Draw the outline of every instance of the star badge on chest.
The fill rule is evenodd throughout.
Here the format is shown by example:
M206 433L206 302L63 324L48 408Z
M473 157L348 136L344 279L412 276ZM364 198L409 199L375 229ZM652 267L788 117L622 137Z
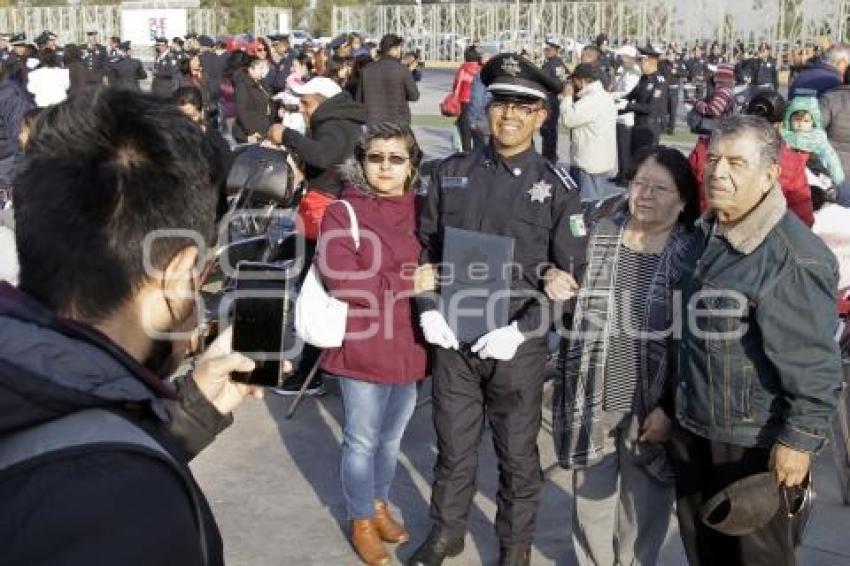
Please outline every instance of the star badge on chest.
M536 202L545 203L546 199L551 197L552 185L543 180L533 184L531 189L527 191L532 202Z

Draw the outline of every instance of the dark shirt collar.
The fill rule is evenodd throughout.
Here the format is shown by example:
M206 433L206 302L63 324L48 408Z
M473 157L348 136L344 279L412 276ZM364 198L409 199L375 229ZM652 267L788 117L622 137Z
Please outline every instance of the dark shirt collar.
M484 153L487 160L496 164L504 166L506 170L512 173L515 168L523 169L529 167L536 159L538 155L532 143L528 149L518 154L508 157L500 155L496 150L492 141L487 147Z

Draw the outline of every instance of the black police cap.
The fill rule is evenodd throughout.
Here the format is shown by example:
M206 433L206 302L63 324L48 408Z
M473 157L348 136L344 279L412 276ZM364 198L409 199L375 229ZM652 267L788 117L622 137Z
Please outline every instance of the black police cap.
M26 45L27 41L26 33L18 33L13 35L10 39L10 43L14 46L15 45Z
M97 31L88 31L86 35L89 36L89 37L98 35L100 33Z
M269 41L273 43L282 41L290 39L288 38L290 37L286 34L272 34L267 36L269 40Z
M481 72L481 80L494 97L515 97L546 99L551 95L559 93L562 89L562 83L548 75L527 59L515 53L504 53L491 58L483 68Z
M661 53L655 46L649 43L642 47L638 47L638 50L641 55L649 57L660 58Z
M125 51L130 49L131 47L131 42L129 41L124 41L119 44L119 48Z
M201 47L210 48L215 47L215 40L211 37L207 35L202 35L198 37L198 43Z
M160 45L167 45L168 43L168 39L164 37L159 37L155 38L155 44Z

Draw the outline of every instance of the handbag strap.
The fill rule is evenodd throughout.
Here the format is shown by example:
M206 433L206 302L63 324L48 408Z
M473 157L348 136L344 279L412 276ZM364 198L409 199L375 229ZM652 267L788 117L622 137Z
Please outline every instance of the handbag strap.
M360 232L357 217L350 203L347 200L341 199L337 202L341 202L346 207L349 217L351 226L350 229L351 235L355 245L355 250L359 249L360 241Z

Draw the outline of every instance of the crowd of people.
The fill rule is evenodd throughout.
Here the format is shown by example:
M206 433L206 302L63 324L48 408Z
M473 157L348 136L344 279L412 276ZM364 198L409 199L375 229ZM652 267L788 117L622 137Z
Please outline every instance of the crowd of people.
M66 47L60 58L54 34L43 33L34 51L19 34L0 53L0 118L6 125L0 164L7 163L0 231L4 279L0 290L0 531L5 563L223 564L223 542L211 510L187 463L231 423L234 408L261 389L231 380L233 372L251 372L256 362L232 349L232 329L225 328L200 355L196 296L214 258L205 256L228 204L224 187L236 143L284 149L303 180L296 214L306 256L296 286L313 266L329 296L345 304L345 336L336 348L305 347L278 393L322 393L326 376L337 380L345 413L339 472L354 551L365 565L390 565L389 545L417 539L410 566L438 566L464 551L485 419L490 427L499 465L496 519L500 566L529 566L543 479L538 448L550 337L557 331L560 349L552 410L554 451L572 475L572 540L578 562L584 564L656 564L674 511L689 565L793 564L810 503L812 459L826 443L842 384L838 305L850 279L844 170L850 114L843 113L850 49L838 43L795 72L788 101L778 93L777 64L765 45L755 58L732 64L718 45L680 61L675 48L623 45L613 53L603 35L569 69L559 57L560 45L548 41L542 67L520 54L467 48L452 89L459 102L458 127L464 150L441 160L421 179L423 153L411 125L409 102L419 99L420 64L394 33L370 47L354 32L327 50L294 49L285 35L218 40L205 36L158 40L151 94L139 91L143 70L125 41ZM388 504L402 437L416 405L419 384L430 375L437 456L431 494L430 533L409 533ZM699 138L690 156L659 143L661 133L676 125L678 105L672 92L685 78L698 86L687 121ZM462 324L449 293L481 283L488 289L471 314L476 325ZM570 167L558 163L557 136L561 126L570 132ZM733 88L742 81L752 88L741 103Z

